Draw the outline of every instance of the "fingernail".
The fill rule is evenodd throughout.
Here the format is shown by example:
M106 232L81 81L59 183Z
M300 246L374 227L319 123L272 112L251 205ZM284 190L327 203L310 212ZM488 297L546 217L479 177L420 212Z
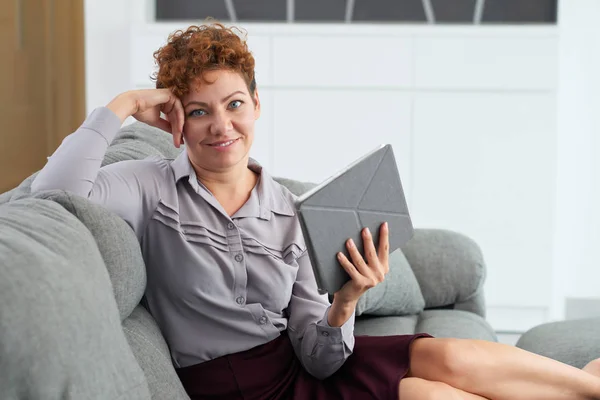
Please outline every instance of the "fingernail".
M368 229L370 228L365 228L365 234L368 236L372 235L371 234L370 230Z
M342 257L342 253L340 252L337 253L337 258L341 259Z
M354 243L352 239L349 239L348 241L348 245L352 247L354 247Z
M386 221L384 224L385 229L388 229L388 224Z

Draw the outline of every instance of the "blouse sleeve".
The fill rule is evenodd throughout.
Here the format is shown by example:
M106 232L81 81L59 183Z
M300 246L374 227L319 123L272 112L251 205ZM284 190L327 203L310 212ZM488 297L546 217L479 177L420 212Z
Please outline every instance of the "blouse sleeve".
M159 198L159 189L160 175L169 169L167 160L131 160L115 163L101 168L101 164L108 147L117 133L121 125L121 121L112 111L104 106L93 111L85 121L76 131L65 138L32 183L32 192L57 189L67 191L86 198L111 210L123 218L134 230L139 238L150 212L155 208Z
M328 314L331 307L326 295L319 294L309 258L306 252L297 259L298 267L298 274L292 290L292 294L288 310L289 317L288 328L289 336L295 351L302 364L307 371L318 379L324 379L331 375L338 370L352 353L354 345L354 327L355 313L340 327L331 327L328 323Z

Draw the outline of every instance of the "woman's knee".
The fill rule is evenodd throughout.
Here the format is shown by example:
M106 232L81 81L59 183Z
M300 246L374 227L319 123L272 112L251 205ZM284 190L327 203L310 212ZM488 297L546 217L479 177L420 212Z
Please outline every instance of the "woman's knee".
M411 350L411 365L410 374L413 376L433 381L441 381L460 385L460 381L473 379L478 370L491 361L487 355L484 347L479 341L462 339L449 339L441 338L439 339L421 339L414 342L414 346Z

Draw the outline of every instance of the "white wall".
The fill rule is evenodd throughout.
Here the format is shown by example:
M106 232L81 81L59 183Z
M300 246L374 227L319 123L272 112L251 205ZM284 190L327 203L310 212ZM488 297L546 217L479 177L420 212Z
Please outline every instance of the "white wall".
M134 88L130 74L131 66L131 38L133 25L147 22L153 14L152 0L84 0L85 42L86 107L88 113L97 107L105 105L115 96L120 93Z
M95 107L104 105L121 92L131 88L131 83L129 77L129 40L130 36L129 32L131 1L107 0L103 1L91 0L85 0L84 4L85 34L86 101L86 107L89 114Z
M257 76L264 114L258 124L254 154L273 174L314 181L320 180L382 141L393 143L416 227L450 228L473 237L482 246L489 269L486 290L490 323L500 330L523 330L547 320L552 313L553 291L557 291L553 270L556 193L556 95L557 37L555 27L491 27L383 26L274 25L246 25L250 33L249 44L257 59ZM147 16L152 13L145 0L109 1L94 4L93 13L87 15L88 109L103 104L123 89L151 86L152 52L163 43L168 33L187 24L147 24ZM118 58L107 55L106 37ZM109 26L104 25L106 17L112 18Z
M554 318L564 318L564 297L600 297L600 289L597 284L600 280L600 216L599 212L600 198L600 165L598 158L600 143L598 139L600 124L600 27L596 18L600 12L600 2L593 0L571 0L559 2L559 50L557 150L556 223L554 243Z

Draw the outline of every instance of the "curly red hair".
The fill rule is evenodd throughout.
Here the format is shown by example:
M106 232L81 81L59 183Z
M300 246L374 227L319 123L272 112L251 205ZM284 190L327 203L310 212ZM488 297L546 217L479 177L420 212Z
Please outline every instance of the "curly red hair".
M154 58L158 66L158 70L153 76L157 88L170 88L176 96L180 97L189 92L191 82L196 82L199 78L203 83L208 83L204 77L206 71L225 69L240 73L246 83L251 95L254 95L256 85L254 69L255 61L247 46L246 41L234 32L238 28L228 28L218 22L199 26L191 26L184 31L179 30L169 35L167 44L159 49L154 54Z

